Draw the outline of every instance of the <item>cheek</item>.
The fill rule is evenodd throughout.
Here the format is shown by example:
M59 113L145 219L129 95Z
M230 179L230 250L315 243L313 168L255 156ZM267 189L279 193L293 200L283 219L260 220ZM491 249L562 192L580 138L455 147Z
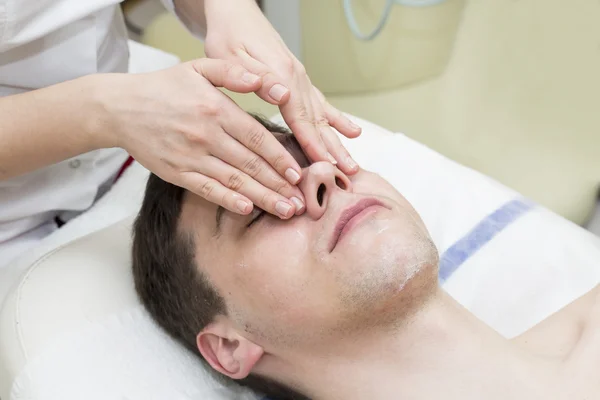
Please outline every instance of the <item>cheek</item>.
M358 193L372 194L378 196L386 197L392 200L399 208L402 213L408 215L414 221L421 231L428 232L421 218L410 202L403 196L387 181L377 174L369 172L365 172L365 175L361 179L354 183L354 190Z
M242 305L248 312L262 314L279 314L289 311L291 307L303 299L303 289L311 278L310 270L313 263L309 251L309 239L306 234L292 225L288 226L278 225L261 227L261 231L254 236L261 240L250 240L241 246L239 256L232 269L232 286L238 294L236 304Z
M367 171L363 171L361 175L352 179L354 190L357 193L370 194L378 196L383 196L388 197L395 201L402 202L406 202L403 196L387 181L377 174Z

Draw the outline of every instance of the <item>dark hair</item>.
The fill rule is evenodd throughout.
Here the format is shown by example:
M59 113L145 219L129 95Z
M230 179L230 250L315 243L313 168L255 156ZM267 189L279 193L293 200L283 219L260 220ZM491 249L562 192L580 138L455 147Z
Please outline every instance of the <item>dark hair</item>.
M132 267L136 291L142 303L157 323L175 339L203 360L208 370L212 369L198 351L196 344L196 335L219 315L227 315L224 299L209 282L196 263L195 258L196 247L192 236L177 229L185 190L151 174L148 180L144 199L133 229ZM304 400L308 398L268 378L252 374L246 378L234 382L268 396L273 400ZM254 117L270 131L284 135L282 142L288 146L292 143L299 147L290 131L255 115ZM215 374L226 380L223 375Z

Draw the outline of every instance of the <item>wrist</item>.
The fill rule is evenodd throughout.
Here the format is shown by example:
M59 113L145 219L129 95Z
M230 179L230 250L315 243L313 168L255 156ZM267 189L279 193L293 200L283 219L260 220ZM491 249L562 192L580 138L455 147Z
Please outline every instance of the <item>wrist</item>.
M112 122L113 118L111 111L111 103L118 100L110 94L115 91L117 83L113 82L113 78L121 74L94 74L80 78L82 96L84 100L82 106L82 112L79 114L82 119L82 130L85 134L91 150L104 148L121 147L118 139L118 135Z
M172 1L174 10L173 10L179 19L188 29L193 35L198 36L202 38L206 37L207 24L205 12L206 6L205 1L199 0L167 0Z
M241 7L244 7L243 15L250 10L254 10L262 13L258 5L256 0L204 0L204 13L206 18L207 24L209 24L212 16L216 14L226 15L229 16L234 15L239 12Z

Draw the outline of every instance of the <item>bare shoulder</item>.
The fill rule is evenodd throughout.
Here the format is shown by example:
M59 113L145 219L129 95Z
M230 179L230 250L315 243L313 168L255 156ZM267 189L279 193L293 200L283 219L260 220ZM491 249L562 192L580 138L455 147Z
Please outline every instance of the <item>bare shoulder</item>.
M521 335L513 339L515 343L537 353L553 357L566 358L579 342L584 332L590 328L596 330L600 333L600 284L596 287Z

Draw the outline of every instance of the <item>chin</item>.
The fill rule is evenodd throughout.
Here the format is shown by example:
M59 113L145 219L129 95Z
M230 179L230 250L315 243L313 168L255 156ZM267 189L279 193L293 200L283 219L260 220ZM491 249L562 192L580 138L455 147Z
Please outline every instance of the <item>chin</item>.
M388 322L409 313L416 305L421 304L437 285L437 277L439 256L436 248L428 235L421 230L395 229L391 224L384 235L375 235L365 236L347 252L348 264L344 270L342 295L341 302L346 310L352 315L351 319L361 319L362 324L371 319L371 324Z

